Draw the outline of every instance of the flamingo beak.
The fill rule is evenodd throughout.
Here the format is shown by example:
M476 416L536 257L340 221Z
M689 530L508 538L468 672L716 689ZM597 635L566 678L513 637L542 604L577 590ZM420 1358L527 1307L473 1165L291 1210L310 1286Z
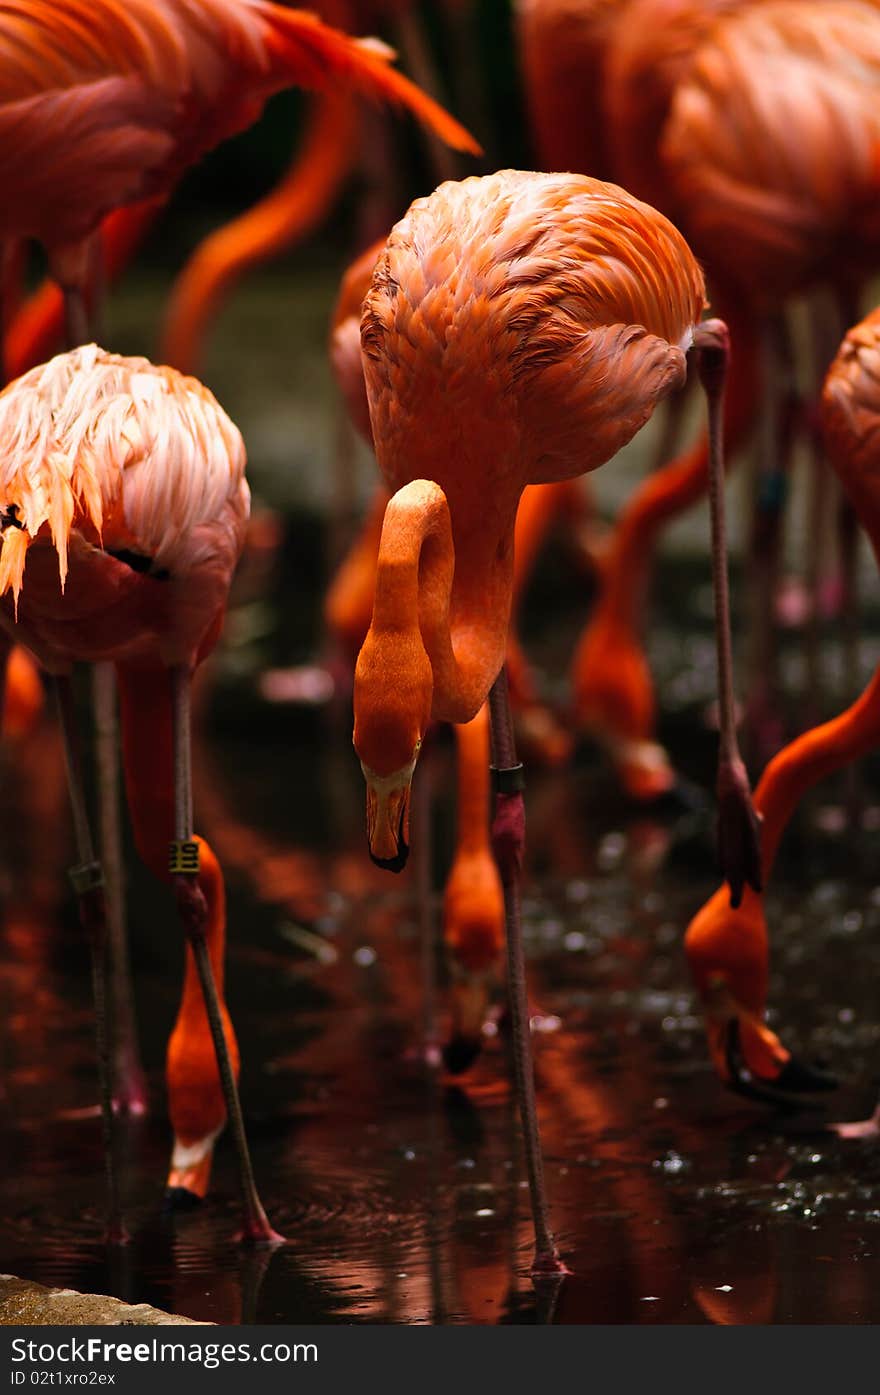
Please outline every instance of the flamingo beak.
M184 1145L176 1138L166 1185L166 1208L173 1210L188 1209L204 1199L209 1187L213 1156L213 1146L220 1129L190 1145Z
M643 740L623 742L611 754L628 797L639 803L648 803L658 799L669 792L675 784L676 778L667 754L663 747L653 742Z
M452 1017L452 1031L443 1052L443 1058L447 1071L453 1075L462 1074L472 1066L481 1052L483 1040L483 1027L489 1010L490 982L488 975L477 975L465 974L453 981L451 993Z
M406 864L409 852L409 815L412 778L415 761L388 777L379 777L363 766L367 785L367 828L370 856L376 865L396 873L401 872Z
M725 993L727 1012L717 1010L706 1014L707 1040L714 1067L721 1080L737 1093L762 1102L783 1106L792 1103L791 1096L835 1090L838 1082L835 1077L821 1067L804 1061L790 1053L774 1033L731 995Z

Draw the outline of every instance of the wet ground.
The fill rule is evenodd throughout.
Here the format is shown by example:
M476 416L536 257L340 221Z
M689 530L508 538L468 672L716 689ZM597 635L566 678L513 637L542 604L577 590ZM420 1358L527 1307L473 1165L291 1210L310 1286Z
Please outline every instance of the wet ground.
M862 831L846 830L843 782L826 784L790 834L769 903L774 944L773 1017L792 1047L829 1062L844 1081L827 1114L776 1115L723 1091L710 1071L680 944L685 923L713 886L708 805L656 816L625 809L596 752L585 746L570 772L534 774L528 792L530 850L525 892L538 1088L554 1223L571 1273L549 1311L528 1282L529 1220L502 1033L489 1037L481 1064L456 1082L419 1065L424 1003L413 872L394 879L369 865L362 837L362 788L342 715L271 706L259 698L251 671L256 646L290 658L282 609L267 603L268 628L257 642L236 610L228 649L205 689L196 763L198 823L226 864L230 890L229 1002L243 1051L242 1086L261 1191L273 1222L290 1243L270 1256L242 1257L231 1241L237 1223L231 1156L221 1144L211 1199L196 1213L169 1218L160 1207L168 1143L161 1078L163 1046L174 1015L182 956L170 902L136 871L129 896L139 1015L152 1092L150 1117L127 1128L125 1187L133 1244L110 1257L101 1242L101 1161L86 953L59 873L68 855L60 764L51 728L13 758L3 785L4 871L0 1270L218 1321L370 1322L865 1323L880 1321L880 1149L838 1141L822 1131L826 1117L861 1117L873 1107L880 1047L880 878L876 877L876 793L866 766ZM661 620L652 649L669 707L663 731L690 780L706 777L713 740L702 721L713 673L702 583L689 563L664 566ZM451 752L441 737L427 763L439 798L433 843L438 884L451 850ZM558 651L578 612L557 607L557 629L533 634L533 648ZM558 587L561 563L550 561L536 586ZM876 658L876 645L864 641L863 670Z
M714 887L708 786L715 739L705 722L714 682L707 567L692 557L698 534L692 521L663 565L651 646L669 746L691 792L680 808L638 813L624 806L598 753L585 744L571 770L530 775L525 903L539 1101L554 1225L572 1274L550 1304L531 1287L528 1208L502 1032L488 1037L480 1064L457 1082L421 1065L425 1000L413 870L396 879L369 864L363 836L363 791L344 698L334 710L300 710L261 699L256 674L267 666L301 662L321 645L316 584L327 554L319 515L332 447L320 346L332 284L295 302L308 323L306 356L290 355L302 322L277 354L265 347L260 327L276 309L274 282L264 279L225 324L249 348L242 371L207 376L245 428L260 494L286 514L282 554L262 578L250 574L203 692L195 765L197 822L225 863L229 886L228 999L243 1053L242 1090L260 1188L272 1221L290 1243L270 1255L243 1256L232 1242L237 1220L229 1143L220 1143L211 1198L198 1212L170 1217L161 1210L168 1145L161 1066L179 989L182 950L170 898L134 868L129 903L140 1028L151 1087L151 1115L126 1127L125 1193L132 1245L109 1256L101 1240L102 1176L87 955L61 872L70 860L60 754L51 725L5 761L0 797L4 841L0 861L0 1270L220 1322L874 1323L880 1320L880 1148L839 1141L823 1129L829 1118L861 1118L874 1107L880 1062L880 864L880 768L864 765L859 828L846 822L847 782L827 781L789 832L767 904L774 949L771 1021L794 1049L828 1062L843 1082L824 1112L777 1115L723 1091L710 1069L680 942L686 922ZM565 661L588 605L584 579L559 546L545 557L531 594L524 634L552 697L565 698ZM784 650L791 733L849 701L837 626L827 625L822 656L826 690L802 699L805 669L797 636ZM422 763L437 792L432 844L437 895L452 847L452 752L442 734ZM141 349L132 331L155 287L117 309L116 346ZM602 472L599 495L607 503L642 466L638 449L624 468ZM878 614L870 610L859 662L863 679L878 659ZM265 411L287 393L295 406Z

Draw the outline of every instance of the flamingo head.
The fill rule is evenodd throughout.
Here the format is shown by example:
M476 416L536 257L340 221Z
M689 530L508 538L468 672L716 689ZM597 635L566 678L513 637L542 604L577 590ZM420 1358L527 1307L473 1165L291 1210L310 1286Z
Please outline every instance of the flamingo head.
M371 858L377 865L397 873L404 869L409 851L409 809L413 775L431 715L434 674L417 632L412 638L399 631L390 636L378 635L372 625L356 664L354 684L354 745L367 783L367 831Z
M504 906L503 891L497 866L488 846L471 851L459 850L447 881L444 902L444 941L447 946L452 973L451 1002L452 1015L451 1034L443 1053L446 1067L451 1074L461 1074L475 1061L480 1051L493 988L495 984L504 943Z
M762 897L748 887L738 908L731 907L729 890L725 885L704 905L691 922L685 936L685 951L702 1004L711 1059L721 1080L738 1093L773 1104L784 1103L790 1094L833 1089L837 1081L824 1071L793 1056L765 1023L769 971L767 931Z

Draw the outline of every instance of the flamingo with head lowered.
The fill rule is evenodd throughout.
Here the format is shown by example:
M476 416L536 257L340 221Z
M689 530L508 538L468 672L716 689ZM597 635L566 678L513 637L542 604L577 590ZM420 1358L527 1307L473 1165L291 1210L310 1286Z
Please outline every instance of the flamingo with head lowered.
M215 1139L228 1118L236 1147L243 1200L243 1237L253 1242L276 1241L256 1193L237 1091L238 1051L222 997L226 899L222 872L210 848L192 833L189 691L193 670L215 645L223 620L230 580L243 545L249 506L243 441L237 429L202 384L141 358L121 358L90 344L40 365L0 393L0 623L8 634L27 645L54 679L62 722L78 859L71 876L84 924L91 934L102 1109L108 1165L110 1239L124 1239L113 1143L114 1129L106 996L106 913L103 876L94 850L77 750L70 675L76 661L114 663L120 685L123 753L128 799L138 851L152 871L174 888L188 947L184 993L168 1053L169 1098L175 1139L168 1187L204 1195Z
M738 909L732 908L723 887L694 916L687 929L684 946L703 1006L711 1057L721 1080L740 1092L777 1103L789 1093L832 1088L831 1076L796 1059L765 1023L769 977L767 926L762 896L749 889ZM868 532L875 555L880 559L880 491L878 485L880 406L880 310L876 310L847 334L825 380L821 408L823 432L831 461L858 516ZM782 836L801 799L814 784L880 745L880 668L860 697L838 717L804 733L778 753L767 766L755 792L755 803L763 818L760 837L763 881L770 877ZM841 1132L877 1134L880 1130L880 1109L866 1125L839 1125Z
M380 469L392 494L382 527L372 622L356 665L354 744L366 778L369 850L377 863L396 871L407 859L410 786L429 721L469 722L489 697L496 790L494 843L504 886L515 1057L536 1233L535 1273L558 1272L560 1263L549 1225L537 1128L520 931L518 875L524 840L524 808L503 670L512 595L514 528L519 497L527 485L572 477L606 462L648 419L658 401L684 381L688 349L704 347L703 369L710 395L716 506L721 494L720 404L727 333L719 321L700 323L705 303L703 277L683 238L666 219L619 188L586 177L509 171L444 185L414 205L392 231L374 272L361 321L361 343L373 437ZM754 873L754 821L733 727L727 630L719 646L723 677L722 816L725 869L737 888ZM727 571L719 566L722 601Z

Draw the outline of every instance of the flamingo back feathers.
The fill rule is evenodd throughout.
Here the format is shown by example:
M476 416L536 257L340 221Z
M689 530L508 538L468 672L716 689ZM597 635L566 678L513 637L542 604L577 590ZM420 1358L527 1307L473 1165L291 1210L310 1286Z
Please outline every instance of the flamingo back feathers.
M66 577L68 545L73 528L106 546L132 546L172 572L196 564L210 544L202 529L221 522L243 533L250 495L244 477L245 453L241 435L208 390L195 380L141 358L124 358L89 344L35 368L0 392L0 506L6 521L0 553L0 595L11 589L17 601L22 586L27 547L42 530L47 530L57 551L62 588Z
M364 364L381 462L384 441L400 435L402 423L423 424L425 411L442 412L447 436L450 417L469 409L472 420L515 421L538 473L523 483L564 477L602 464L644 423L660 396L684 380L686 350L705 304L703 277L683 238L664 217L616 186L578 175L507 171L444 185L414 204L392 231L365 302L361 330Z
M479 147L459 123L389 64L394 54L376 41L354 39L322 23L315 15L259 0L27 0L9 0L0 7L0 167L6 187L19 178L24 182L0 215L0 236L30 234L51 247L83 238L113 206L167 189L197 158L257 120L268 97L292 84L322 90L343 83L362 93L405 106L452 146L478 154ZM45 188L29 176L36 169Z
M826 377L821 404L822 427L830 457L869 532L875 553L880 560L880 309L876 309L847 333Z
M808 285L837 252L853 270L876 266L880 213L880 193L874 156L880 134L880 19L874 2L849 0L804 5L797 0L770 1L737 11L716 23L676 91L660 150L696 248L715 266L734 274L754 298Z

